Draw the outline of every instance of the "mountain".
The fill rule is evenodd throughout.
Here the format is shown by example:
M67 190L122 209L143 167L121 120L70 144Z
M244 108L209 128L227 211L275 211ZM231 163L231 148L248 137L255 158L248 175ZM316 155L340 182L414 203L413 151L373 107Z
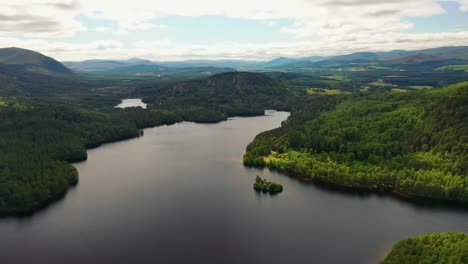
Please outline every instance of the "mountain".
M81 72L125 72L126 70L121 68L129 68L129 73L139 72L135 69L139 68L144 69L146 68L140 66L154 66L159 68L159 70L166 69L194 68L207 67L224 68L228 67L233 68L239 68L256 66L261 62L255 61L229 60L196 60L174 61L153 61L137 58L133 58L128 60L103 60L95 59L97 60L74 61L67 61L63 62L68 68ZM147 67L148 70L153 71L153 67Z
M379 56L377 53L371 52L357 52L355 53L354 53L346 55L341 55L335 56L327 60L340 61L369 61L378 60Z
M275 67L282 66L282 65L294 63L300 60L301 59L289 58L284 57L281 57L274 59L270 61L266 62L260 66L267 67Z
M433 55L424 54L422 53L417 53L417 54L405 56L394 60L391 60L390 63L397 64L416 64L425 62L430 61L434 61L441 60L441 58Z
M318 56L309 56L311 57L295 58L280 57L264 63L263 63L259 65L263 67L278 68L294 68L307 67L311 65L316 62L322 61L326 59L326 57Z
M459 59L468 60L468 46L454 46L450 47L444 47L427 49L415 51L410 52L414 54L418 53L426 55L430 55L435 56L441 59Z
M380 61L391 61L398 62L399 59L403 63L419 63L429 61L441 60L448 59L461 59L468 60L468 46L457 46L453 47L444 47L410 51L400 50L395 50L387 52L360 52L344 55L335 56L325 61L367 61L371 62Z
M165 71L168 69L165 67L161 66L157 64L138 64L134 65L131 65L113 68L108 70L106 70L106 72L119 73L141 73L156 72Z
M34 73L50 75L59 74L68 74L72 72L61 63L54 59L37 52L30 50L12 47L10 48L0 48L0 63L3 67L15 70L25 71Z
M132 59L124 60L124 62L125 62L136 65L151 65L155 64L155 63L149 60L137 58L130 58Z
M158 61L157 63L166 67L171 68L186 68L209 67L217 67L221 68L225 67L238 68L251 67L255 67L262 63L258 61L231 60L186 60L184 61Z
M78 61L80 62L67 61L63 62L66 66L73 70L80 72L87 72L108 71L112 71L123 68L127 67L138 66L153 66L157 67L159 65L149 60L146 60L137 58L133 58L128 60L99 60L101 59L92 60Z
M319 56L311 56L307 57L304 57L300 59L303 60L313 62L318 62L326 59L329 57Z
M459 46L455 47L445 47L410 51L402 50L396 50L385 52L359 52L348 54L329 57L322 57L318 56L312 57L307 57L288 61L281 57L269 62L276 68L280 68L292 70L302 68L340 67L357 63L362 64L380 64L385 66L386 64L393 65L413 65L407 67L422 67L426 70L433 66L442 66L457 63L462 64L466 64L468 59L468 46Z

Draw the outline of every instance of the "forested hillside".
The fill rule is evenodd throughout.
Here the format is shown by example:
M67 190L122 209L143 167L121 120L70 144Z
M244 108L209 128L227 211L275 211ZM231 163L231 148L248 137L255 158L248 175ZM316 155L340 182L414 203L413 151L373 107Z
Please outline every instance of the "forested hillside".
M72 71L66 67L61 63L54 59L37 52L30 50L11 47L13 48L0 48L0 64L9 65L21 70L49 75L60 74L68 74Z
M241 116L262 115L265 109L274 109L281 110L290 108L290 95L288 90L284 84L280 81L259 73L239 72L229 72L214 75L200 80L186 81L167 84L163 86L143 87L136 91L137 94L144 96L144 101L150 104L152 108L159 109L167 109L175 112L185 120L199 122L217 122L232 116Z
M353 188L392 191L407 195L438 199L468 202L468 81L441 89L403 94L395 93L384 93L356 96L348 98L330 97L318 98L293 114L281 128L258 135L248 147L244 159L244 165L267 166L307 180L319 181Z
M18 97L6 96L0 98L0 174L0 214L6 215L31 213L67 191L69 187L77 183L78 177L76 170L69 163L86 159L86 148L98 146L103 143L139 136L142 128L184 121L213 122L224 120L229 116L238 115L254 115L263 114L266 108L286 107L287 89L279 82L261 74L241 73L229 73L195 81L181 81L165 87L161 90L150 90L149 94L154 96L148 109L137 108L117 109L107 106L112 97L97 94L89 100L80 99L90 96L91 92L79 89L68 91L68 96L76 92L80 97L69 99L60 99L55 96L55 86L51 87L52 91L47 90L47 85L33 87L39 89L29 99L22 94ZM16 83L10 83L12 91L17 91L20 86ZM32 80L39 75L28 75Z

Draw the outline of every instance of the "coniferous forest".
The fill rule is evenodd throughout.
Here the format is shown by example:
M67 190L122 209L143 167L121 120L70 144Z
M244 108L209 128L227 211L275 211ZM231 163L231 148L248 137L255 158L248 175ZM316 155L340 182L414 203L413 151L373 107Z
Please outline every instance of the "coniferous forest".
M464 233L449 232L451 233L440 233L428 234L412 237L402 240L395 244L389 254L380 264L402 264L445 263L468 263L468 235Z
M356 70L353 60L337 61L332 59L314 63L312 68L302 68L306 62L296 61L281 67L256 65L248 72L229 67L163 68L164 78L154 78L151 72L139 76L140 70L153 69L152 64L127 66L105 72L85 74L71 71L59 62L35 52L14 48L0 50L0 102L0 217L33 214L65 195L68 189L79 183L78 171L71 163L87 160L87 149L98 147L103 144L143 136L144 128L174 124L180 122L216 123L235 116L262 116L267 109L288 111L292 114L276 129L259 134L247 147L243 159L244 165L275 170L304 181L363 192L389 193L402 197L432 202L436 200L465 208L468 204L468 83L465 68L446 64L455 60L428 62L418 64L372 61L366 67ZM417 236L398 242L382 263L468 263L467 236L463 233L442 233ZM257 176L254 185L255 190L272 193L287 192L282 185ZM139 107L115 108L122 98L141 98L147 105L146 109ZM82 67L90 67L99 62L87 62L73 64ZM18 57L22 59L21 64L10 64L12 59ZM105 61L106 65L123 63ZM406 76L396 75L405 72Z
M297 111L278 129L260 134L247 148L247 152L244 157L244 164L252 166L264 166L284 172L303 179L328 183L353 188L367 189L379 191L391 191L411 196L463 202L468 202L468 139L467 135L468 127L468 82L436 90L415 93L358 95L350 98L320 98Z

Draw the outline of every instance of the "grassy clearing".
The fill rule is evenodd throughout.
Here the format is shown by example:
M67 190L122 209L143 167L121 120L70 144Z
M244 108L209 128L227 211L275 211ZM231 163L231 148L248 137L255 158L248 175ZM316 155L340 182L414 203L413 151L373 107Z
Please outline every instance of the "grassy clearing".
M398 75L387 75L382 77L386 78L405 78L408 76Z
M323 95L330 95L347 94L351 94L351 92L345 91L344 91L341 89L332 89L314 88L308 88L307 90L307 94L312 95L318 94Z
M390 90L393 92L409 92L409 90L407 90L399 88L394 88Z
M433 87L434 86L424 85L416 85L414 86L408 86L408 88L419 90L428 89L432 89Z
M447 65L434 69L437 71L451 70L462 71L468 72L468 64L464 64L466 65Z
M367 68L359 67L352 67L354 68L350 68L349 71L354 72L365 72L369 70Z
M320 76L321 78L332 79L330 80L344 81L346 78L344 76L336 75L327 75L325 76Z
M389 83L386 83L384 80L379 78L379 79L373 82L369 83L371 86L388 87L395 87L397 86Z

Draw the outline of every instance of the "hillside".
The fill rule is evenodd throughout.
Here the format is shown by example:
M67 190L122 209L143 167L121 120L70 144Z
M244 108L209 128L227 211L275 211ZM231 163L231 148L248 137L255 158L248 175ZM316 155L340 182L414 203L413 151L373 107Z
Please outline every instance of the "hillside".
M77 183L78 177L76 169L68 163L86 159L86 148L98 146L103 143L139 136L141 128L173 123L182 121L215 122L223 120L232 115L260 115L267 108L284 107L288 92L281 82L261 74L235 72L214 75L197 81L180 81L175 83L151 87L146 91L153 96L152 104L147 109L135 108L123 109L107 108L98 110L78 105L59 99L49 102L45 100L32 100L28 97L0 97L0 148L6 151L0 152L0 215L25 214L31 213L48 204L65 193L69 187Z
M294 113L280 129L260 134L248 147L244 159L245 165L265 166L285 172L303 179L360 189L393 192L410 196L464 202L468 202L468 138L465 133L468 129L468 81L441 89L403 94L384 93L352 97L348 99L344 97L317 97Z
M390 61L390 63L397 64L414 64L421 63L429 61L435 61L440 60L440 58L433 55L428 55L420 53L406 56L393 60Z
M184 119L195 121L202 121L211 122L223 120L230 116L239 115L254 115L263 114L264 109L285 109L288 105L288 90L280 81L259 73L239 72L229 72L227 73L220 73L204 79L198 80L177 82L162 86L144 87L137 90L135 94L143 96L145 101L151 104L153 108L174 110L180 112Z
M40 53L30 50L23 49L17 48L0 48L0 65L5 65L10 68L18 70L24 70L30 72L41 74L51 75L58 74L68 74L72 72L61 63L54 59L46 56Z

